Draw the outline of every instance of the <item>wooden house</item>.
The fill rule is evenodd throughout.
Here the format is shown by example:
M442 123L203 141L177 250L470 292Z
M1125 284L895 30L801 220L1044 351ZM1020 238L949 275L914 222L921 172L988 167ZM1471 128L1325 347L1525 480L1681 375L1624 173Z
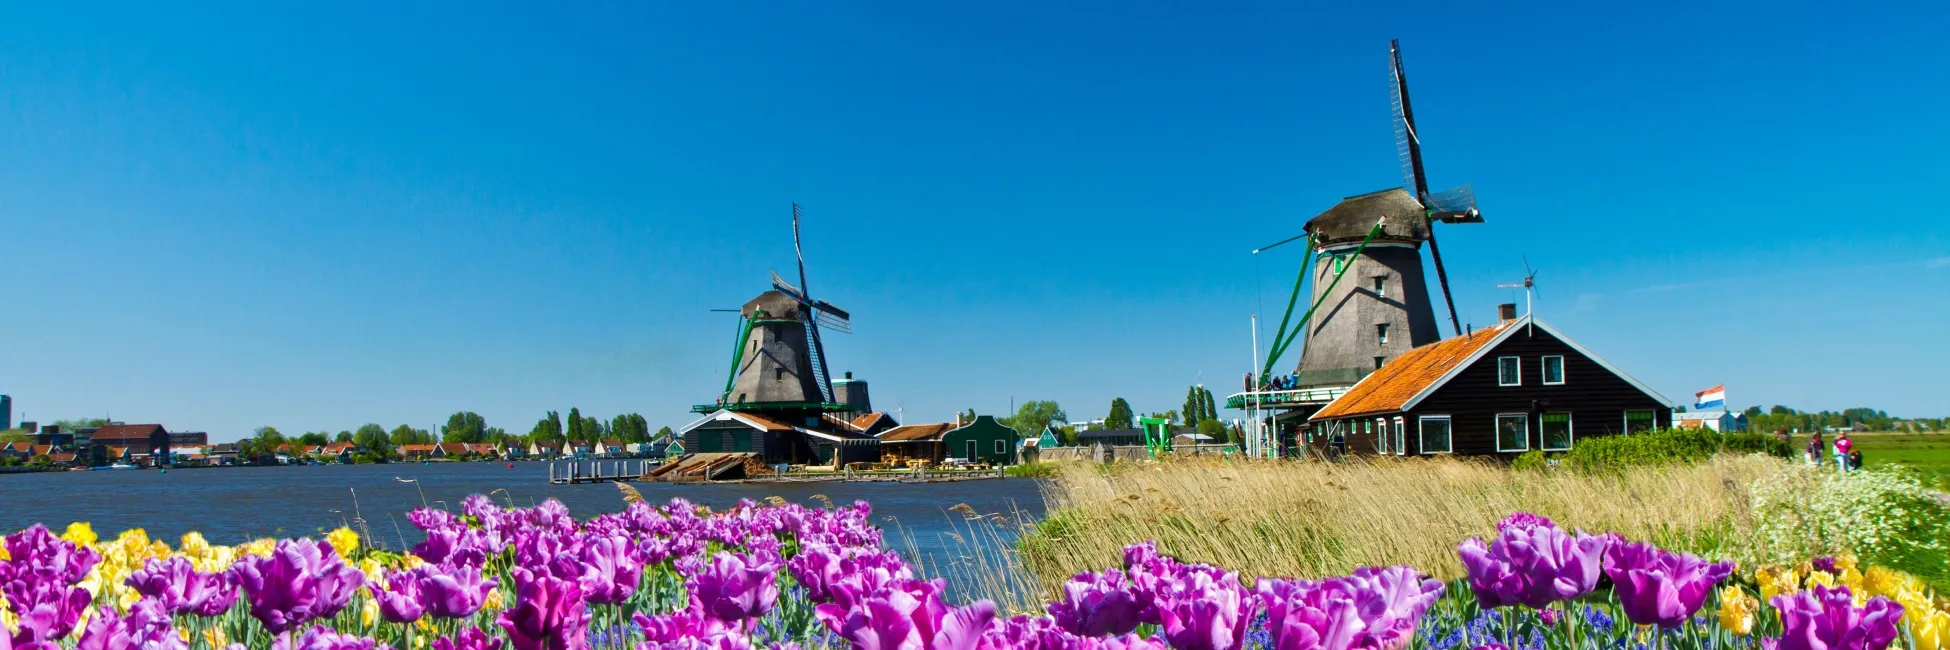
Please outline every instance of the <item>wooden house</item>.
M848 429L827 426L823 418L816 416L804 417L805 425L787 423L764 414L721 409L687 425L679 433L682 453L751 453L767 465L793 464L818 465L876 461L880 459L880 440Z
M1140 446L1145 444L1145 435L1142 429L1095 429L1077 433L1078 444L1084 446L1100 444L1112 446Z
M1390 361L1348 389L1346 393L1311 416L1305 442L1319 450L1348 453L1410 455L1444 454L1513 456L1533 449L1554 452L1570 450L1580 438L1633 433L1671 425L1670 401L1541 320L1528 316L1410 350Z
M949 423L926 423L900 426L883 431L878 437L881 442L881 461L898 465L910 460L922 460L937 464L946 456L942 444L943 436L956 425Z
M900 426L889 430L880 435L883 460L922 459L937 463L953 460L961 462L1006 465L1016 462L1018 449L1023 438L1013 429L999 423L993 416L979 415L973 421Z

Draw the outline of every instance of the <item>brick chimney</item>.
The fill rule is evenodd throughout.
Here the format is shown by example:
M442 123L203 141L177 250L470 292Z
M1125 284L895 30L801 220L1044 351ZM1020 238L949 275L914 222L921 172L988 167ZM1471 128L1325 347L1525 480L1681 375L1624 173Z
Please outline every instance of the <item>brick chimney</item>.
M1507 323L1516 320L1516 305L1513 303L1498 304L1499 323Z

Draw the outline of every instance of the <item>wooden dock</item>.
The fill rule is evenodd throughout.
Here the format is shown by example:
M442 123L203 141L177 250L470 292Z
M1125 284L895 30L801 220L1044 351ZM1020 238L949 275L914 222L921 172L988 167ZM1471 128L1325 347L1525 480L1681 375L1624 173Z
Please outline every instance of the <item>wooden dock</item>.
M645 460L634 459L630 460L605 460L549 462L549 483L556 485L569 485L591 483L624 482L633 482L639 480L646 472L654 468Z

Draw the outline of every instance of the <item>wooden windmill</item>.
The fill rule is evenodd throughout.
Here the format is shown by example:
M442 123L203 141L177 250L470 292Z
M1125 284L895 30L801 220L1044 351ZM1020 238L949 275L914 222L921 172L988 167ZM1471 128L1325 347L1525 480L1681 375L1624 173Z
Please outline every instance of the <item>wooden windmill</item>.
M770 411L809 414L848 410L849 406L835 402L821 338L822 327L850 334L850 314L826 301L813 299L808 292L799 224L801 211L796 202L793 206L793 231L799 278L797 286L772 273L772 289L762 293L741 307L740 332L728 379L718 404L695 407L700 413L720 408L738 411Z
M1461 332L1435 235L1435 223L1474 223L1483 221L1468 185L1437 193L1429 192L1422 159L1422 144L1411 104L1398 41L1390 41L1391 86L1398 150L1403 163L1404 186L1350 197L1306 222L1304 234L1255 251L1255 254L1294 240L1304 240L1308 250L1291 298L1260 373L1271 374L1281 356L1304 337L1296 381L1285 381L1286 389L1323 389L1304 396L1288 396L1287 403L1321 405L1390 359L1413 348L1441 339L1427 289L1419 250L1426 240L1454 330ZM1313 278L1310 306L1296 322L1292 316L1309 274Z

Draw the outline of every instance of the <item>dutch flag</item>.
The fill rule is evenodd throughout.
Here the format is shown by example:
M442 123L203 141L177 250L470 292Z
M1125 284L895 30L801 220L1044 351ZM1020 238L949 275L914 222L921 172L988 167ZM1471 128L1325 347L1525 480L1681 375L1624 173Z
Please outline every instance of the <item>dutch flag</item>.
M1696 399L1695 408L1702 409L1724 406L1724 384L1696 393Z

